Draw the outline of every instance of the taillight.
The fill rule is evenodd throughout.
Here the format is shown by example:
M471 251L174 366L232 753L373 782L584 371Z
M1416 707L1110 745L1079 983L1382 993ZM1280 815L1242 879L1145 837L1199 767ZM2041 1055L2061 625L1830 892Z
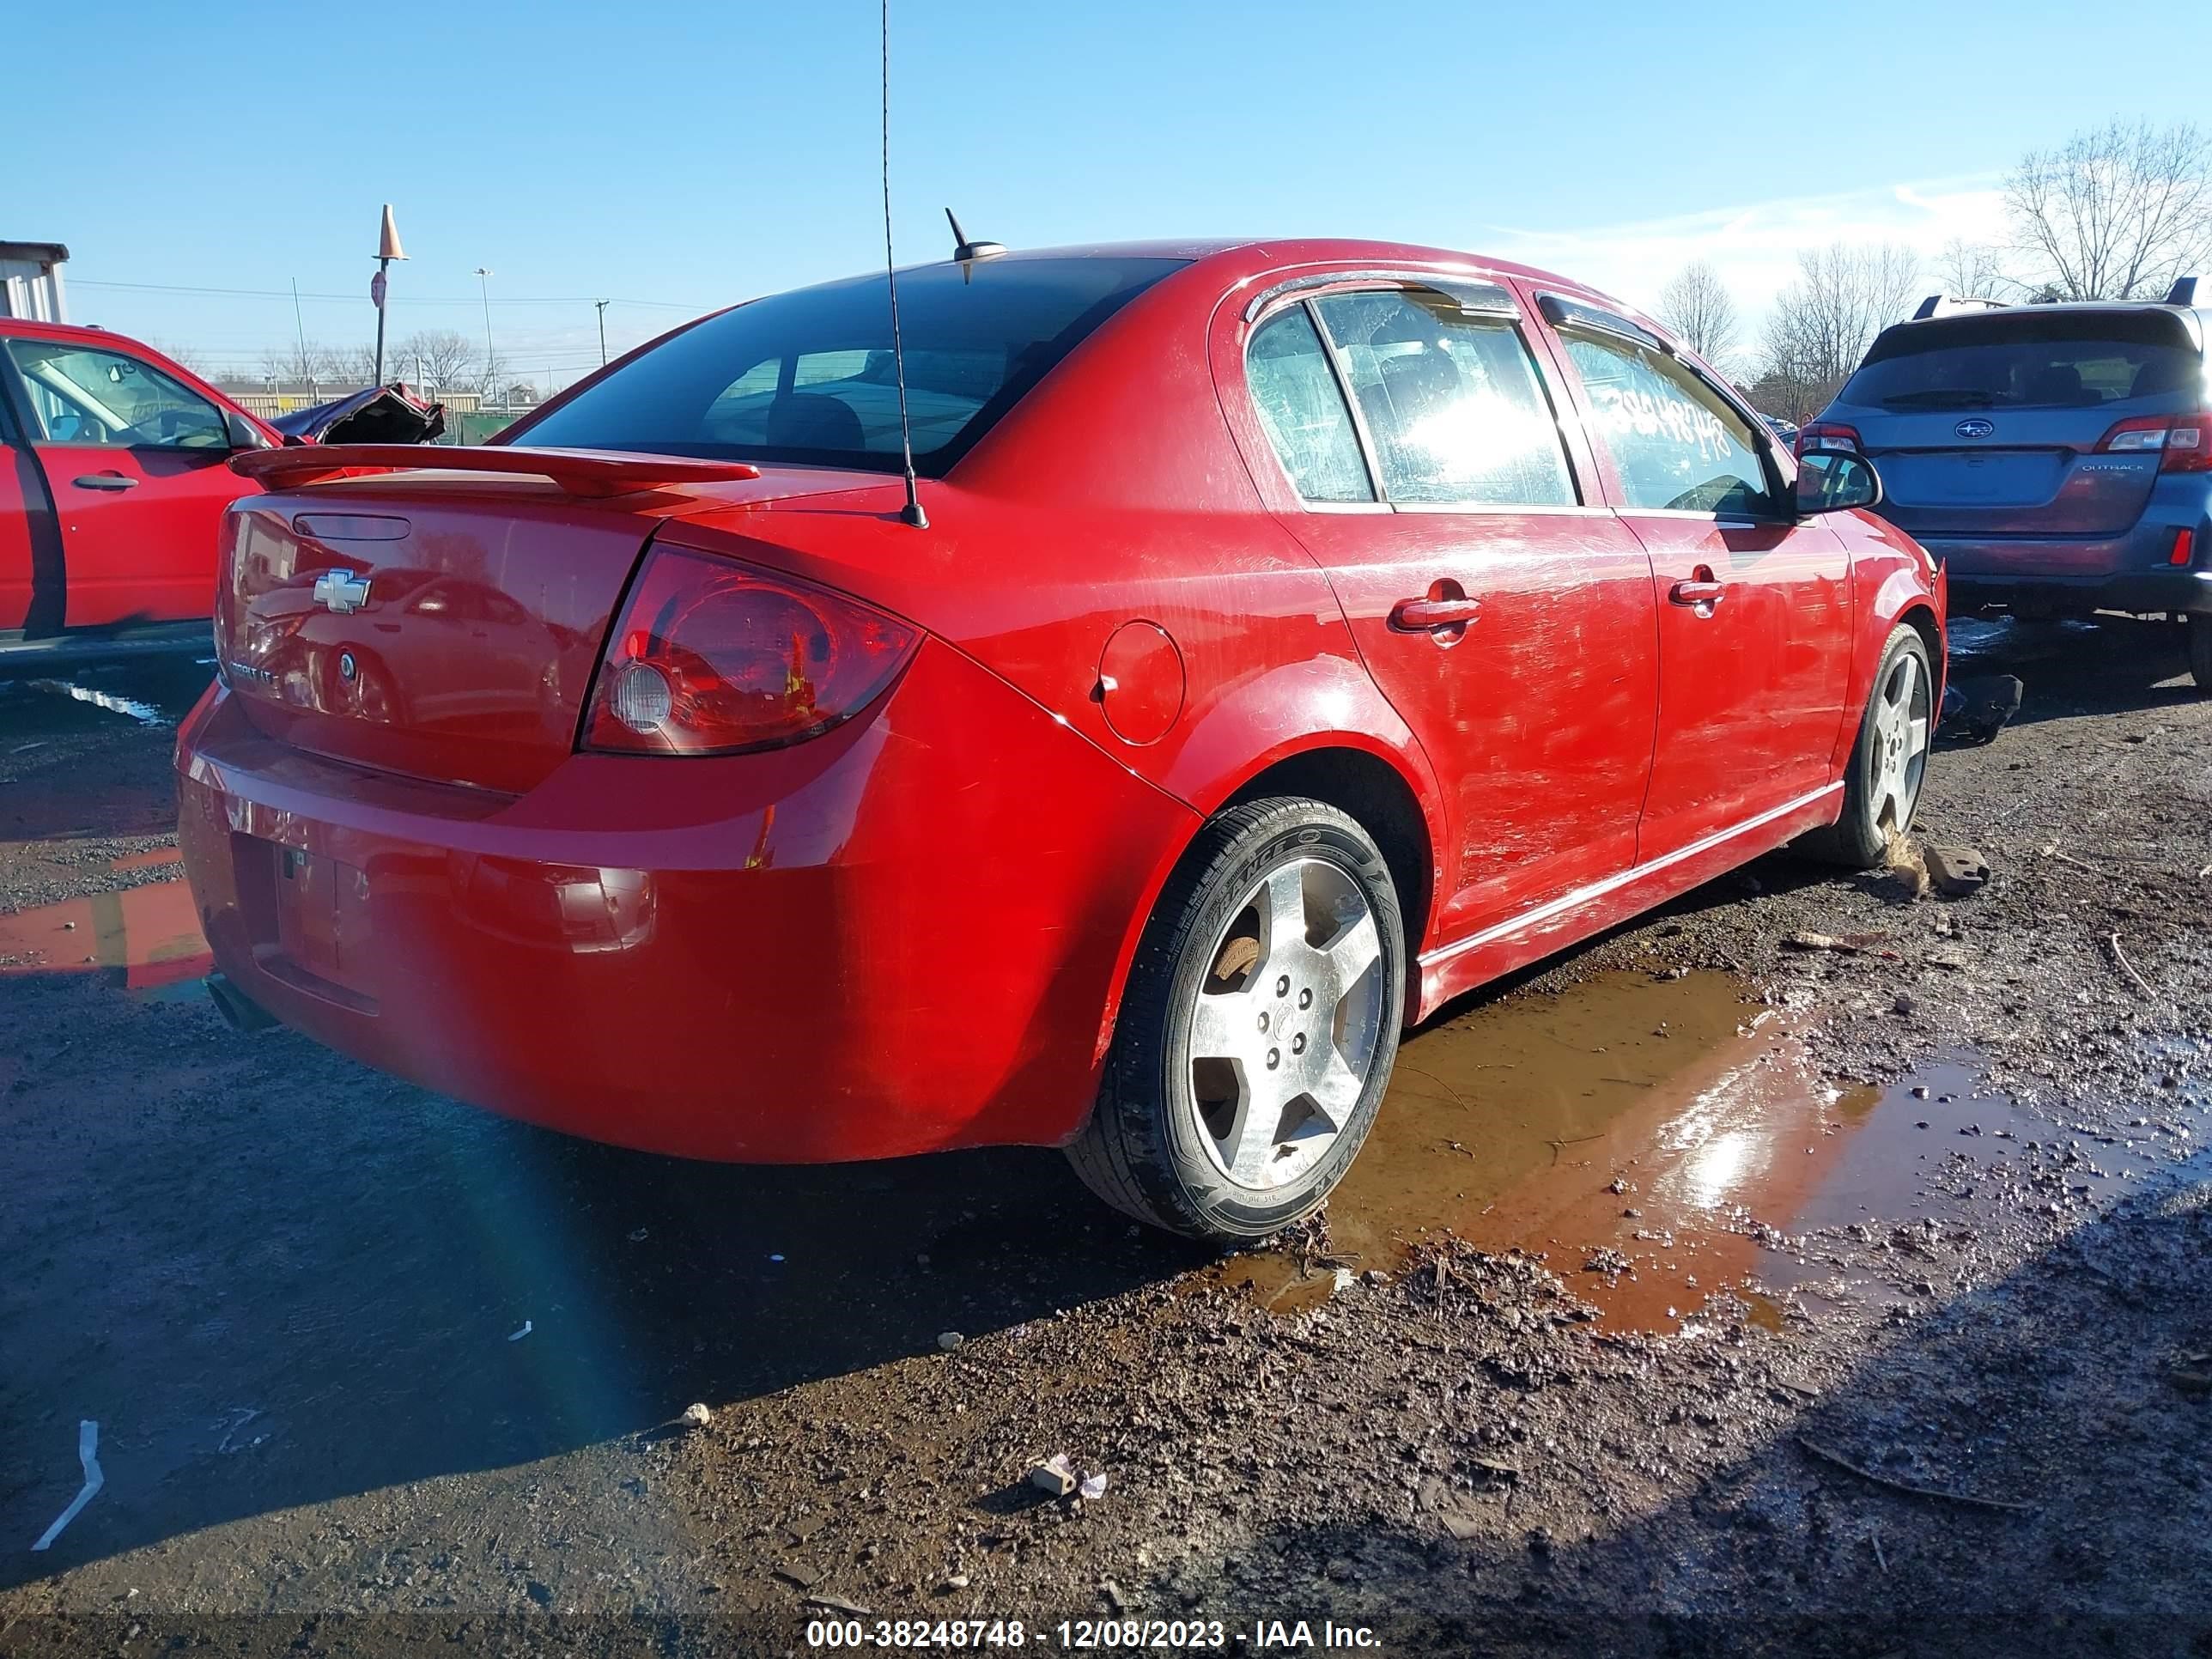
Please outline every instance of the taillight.
M648 554L601 661L583 731L585 749L654 754L725 754L793 743L827 730L866 708L893 678L919 641L917 630L860 602L780 574L681 550L656 548Z
M1861 451L1863 447L1856 428L1837 422L1811 422L1801 428L1794 449L1798 457L1814 451Z
M2212 471L2212 416L2136 416L2116 423L2097 446L2100 453L2159 453L2161 472L2194 472Z

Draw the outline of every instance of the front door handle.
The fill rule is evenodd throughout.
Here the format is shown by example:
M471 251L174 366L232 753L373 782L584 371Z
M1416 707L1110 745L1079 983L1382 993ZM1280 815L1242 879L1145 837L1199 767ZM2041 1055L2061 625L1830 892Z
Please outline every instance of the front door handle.
M118 492L135 488L140 480L116 473L99 473L78 477L71 481L76 487L89 489Z
M1675 605L1694 607L1703 615L1710 615L1724 596L1725 585L1717 580L1711 567L1699 565L1690 578L1675 582L1670 590L1669 599Z
M1435 631L1450 628L1462 628L1479 619L1480 601L1469 597L1403 599L1392 608L1389 618L1391 627L1401 631Z

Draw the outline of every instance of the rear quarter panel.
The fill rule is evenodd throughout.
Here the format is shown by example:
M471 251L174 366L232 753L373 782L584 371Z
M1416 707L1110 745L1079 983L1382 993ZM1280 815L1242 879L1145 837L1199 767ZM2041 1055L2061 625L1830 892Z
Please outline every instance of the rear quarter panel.
M1429 819L1431 847L1442 843L1432 774L1413 737L1369 679L1333 593L1317 565L1268 515L1225 422L1208 357L1207 326L1225 284L1204 262L1163 280L1086 341L945 479L922 484L930 528L920 532L896 523L897 487L821 503L798 502L766 515L710 512L663 528L659 539L787 568L902 615L959 648L1130 773L1206 815L1271 764L1309 750L1342 746L1375 755L1399 771ZM1103 686L1101 660L1118 629L1147 623L1173 643L1146 671L1174 684ZM1195 819L1152 851L1153 872L1121 945L1125 968L1153 901L1198 826ZM1164 732L1133 730L1119 707L1133 700L1174 709Z

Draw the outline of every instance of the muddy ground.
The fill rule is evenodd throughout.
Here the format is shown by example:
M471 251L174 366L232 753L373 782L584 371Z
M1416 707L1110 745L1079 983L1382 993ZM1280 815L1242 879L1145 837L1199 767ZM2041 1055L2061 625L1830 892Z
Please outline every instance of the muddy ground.
M842 1169L761 1170L685 1165L557 1139L387 1080L289 1036L234 1036L196 989L202 951L174 866L167 753L197 671L131 671L0 694L0 1652L807 1651L807 1620L906 1621L1054 1649L1124 1635L1076 1620L1160 1619L1166 1635L1248 1652L1349 1625L1387 1653L2212 1654L2212 720L2160 629L1965 629L1957 672L2019 672L2027 704L1993 745L1939 749L1919 819L1928 837L1979 848L1995 872L1980 895L1953 900L1774 859L1452 1011L1408 1041L1380 1129L1321 1229L1224 1262L1100 1211L1053 1154L1000 1152ZM1024 1477L1054 1452L1107 1484L1095 1498L1047 1497ZM80 1491L85 1421L105 1483L43 1553L30 1548Z

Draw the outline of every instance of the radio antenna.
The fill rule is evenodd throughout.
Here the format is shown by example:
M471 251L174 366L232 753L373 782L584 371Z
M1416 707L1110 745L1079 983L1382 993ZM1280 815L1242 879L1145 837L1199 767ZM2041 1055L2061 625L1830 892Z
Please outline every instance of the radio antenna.
M896 384L906 500L900 516L903 522L926 530L928 522L919 495L917 474L915 468L900 323L896 265L893 255L890 154L890 85L889 0L881 0L880 14L882 110L882 168L884 234L895 374Z

